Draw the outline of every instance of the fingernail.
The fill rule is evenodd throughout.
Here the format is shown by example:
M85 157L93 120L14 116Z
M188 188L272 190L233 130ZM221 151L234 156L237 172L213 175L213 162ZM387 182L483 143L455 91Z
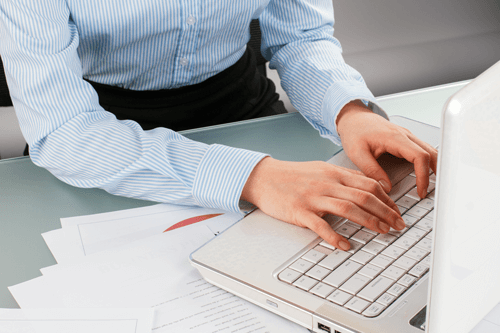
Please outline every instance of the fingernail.
M390 191L390 185L384 180L379 180L379 182L385 191L388 192Z
M390 230L390 226L387 224L383 222L379 222L378 227L379 225L379 229L380 229L384 232L386 233L387 232Z
M349 250L350 248L350 244L348 242L344 241L340 241L339 244L340 248L345 251Z
M400 230L404 229L406 226L405 221L401 219L397 219L395 224L397 229Z

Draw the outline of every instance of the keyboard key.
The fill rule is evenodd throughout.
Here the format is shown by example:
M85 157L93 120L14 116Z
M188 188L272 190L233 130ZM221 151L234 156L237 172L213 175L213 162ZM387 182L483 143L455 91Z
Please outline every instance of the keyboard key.
M434 208L434 200L427 198L425 198L423 199L417 203L417 206L424 208L428 210L430 210Z
M306 275L313 278L317 280L321 280L330 273L331 273L331 270L325 268L318 265L316 265L306 273Z
M424 237L429 239L432 240L433 238L433 231L431 231Z
M431 182L430 181L427 191L429 193L435 190L435 188L436 184Z
M436 183L436 176L433 172L429 177L429 181L433 183Z
M375 255L364 251L358 251L357 253L353 255L350 259L364 265L370 261L371 259L375 257Z
M391 287L394 281L390 279L383 276L379 276L373 280L364 288L359 292L357 296L361 297L371 302L375 301L381 295L390 287Z
M394 265L406 271L410 270L417 262L417 260L415 260L404 255L396 260L393 264Z
M371 281L371 278L367 277L358 273L354 275L348 280L343 284L341 285L339 289L340 289L354 295L358 292L367 284Z
M410 227L414 225L418 220L418 219L410 215L406 214L404 214L403 216L402 214L402 219L403 219L407 227Z
M396 283L390 287L386 292L392 295L397 297L401 295L406 289L404 286L397 283Z
M303 259L299 259L291 265L288 267L295 270L301 273L304 273L308 271L314 264L311 262Z
M407 193L406 192L406 196L408 196L417 200L417 201L421 200L421 199L418 194L417 188L415 187L412 189Z
M364 227L360 230L371 233L375 235L376 235L379 233L375 231L365 227Z
M405 274L402 278L398 280L398 283L408 288L410 286L417 280L416 277L415 277L411 275Z
M323 218L326 222L327 221L334 230L342 224L346 222L346 219L342 217L337 216L330 214L328 214L323 217Z
M374 303L370 305L362 314L367 317L374 317L380 314L385 308L385 306L381 304L377 303Z
M321 282L320 282L312 288L309 292L310 292L320 297L325 298L335 290L335 288Z
M352 298L352 295L349 294L340 290L336 290L330 294L326 299L340 305L343 305Z
M398 205L406 208L410 208L415 205L418 201L418 200L411 197L405 195L395 202Z
M373 254L376 255L380 253L384 250L386 246L380 243L373 240L372 240L362 248L362 250Z
M408 237L405 235L402 236L393 243L393 245L403 248L403 249L407 250L413 246L417 241L416 239Z
M338 267L330 274L325 278L324 278L323 282L328 284L334 287L339 287L348 279L358 271L362 266L362 265L356 262L348 260Z
M296 280L302 275L300 272L287 268L281 272L278 276L278 277L280 280L291 284L292 283Z
M349 220L344 224L347 225L348 225L355 228L359 230L360 229L364 226L360 225L359 224Z
M403 249L394 245L392 245L388 247L382 252L382 254L392 258L395 259L396 259L403 255L403 254L407 251Z
M396 205L399 211L400 215L403 215L408 209L404 207L397 205Z
M431 255L428 255L428 256L424 258L421 262L421 263L430 267L431 261Z
M381 254L377 256L369 263L375 265L384 269L390 265L394 260L394 259L387 256Z
M303 259L307 260L316 264L317 263L326 256L325 254L320 252L313 249L312 249L302 256Z
M423 238L423 239L419 241L416 245L416 246L425 250L431 251L432 249L432 240L428 238Z
M345 223L335 230L337 233L347 238L349 238L353 235L358 231L358 229Z
M386 246L390 245L391 243L397 239L398 238L390 234L379 234L374 238L374 242L375 241L382 244Z
M391 304L396 298L396 297L390 294L386 293L385 293L377 299L376 302L381 304L385 306L387 306Z
M396 237L399 237L405 233L408 229L408 227L403 228L405 229L400 230L396 230L392 228L391 227L390 231L387 233Z
M330 270L334 270L336 268L352 255L351 254L347 252L340 250L337 249L321 261L318 264Z
M405 256L409 257L418 261L422 260L429 252L430 251L422 249L420 248L414 247L412 248L406 252Z
M399 280L406 272L405 270L393 265L391 265L380 274L395 281Z
M309 277L305 276L303 276L301 277L292 284L297 287L306 291L310 290L310 289L318 283L318 281Z
M408 237L418 240L422 239L427 233L427 231L425 230L419 229L421 228L411 227L405 234L405 236Z
M419 278L429 270L429 266L420 263L420 264L415 265L408 273L414 276Z
M371 303L357 297L354 297L344 305L347 308L359 313L363 312Z
M333 250L327 247L321 246L322 245L318 245L313 249L315 250L322 253L326 255L328 255L333 252Z
M411 176L407 176L402 180L398 183L393 186L391 191L389 194L390 198L394 201L396 201L415 186L416 186L416 178Z
M434 200L435 198L435 190L433 191L429 193L428 192L427 198Z
M415 227L428 231L431 231L433 227L433 221L428 219L424 217L424 218L419 221L419 222L415 224Z
M407 213L408 214L413 216L419 219L426 215L429 211L429 210L418 206L414 206L414 207L408 210Z
M435 210L431 210L428 214L423 217L426 218L427 218L433 221L434 221L435 217Z
M375 278L383 269L383 268L370 264L366 264L359 272L358 270L358 274L361 274L366 276L370 278L371 279Z
M351 246L349 250L346 252L353 254L354 254L360 250L360 249L365 245L361 243L351 239L348 239L349 242Z
M363 244L366 244L376 236L372 233L362 230L359 231L351 237L351 239Z
M323 246L324 247L328 248L332 250L336 250L336 247L330 244L324 240L322 240L319 245Z

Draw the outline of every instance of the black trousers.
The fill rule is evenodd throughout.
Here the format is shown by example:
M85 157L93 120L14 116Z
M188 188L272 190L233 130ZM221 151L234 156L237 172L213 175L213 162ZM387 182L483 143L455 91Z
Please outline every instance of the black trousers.
M249 47L241 59L229 68L201 83L176 89L171 89L148 91L138 91L100 84L87 80L94 88L98 94L100 105L106 110L113 113L120 120L129 119L138 122L145 131L158 127L164 127L177 131L255 118L287 113L283 103L279 100L279 96L276 92L274 83L261 73L257 68L255 56ZM29 154L27 145L25 155Z
M274 83L257 70L255 57L252 50L249 47L240 60L231 67L201 83L176 89L170 89L150 91L137 91L104 85L89 81L98 93L100 105L106 110L115 114L118 119L130 119L138 122L144 130L160 127L164 127L177 131L273 115L287 112L276 91Z

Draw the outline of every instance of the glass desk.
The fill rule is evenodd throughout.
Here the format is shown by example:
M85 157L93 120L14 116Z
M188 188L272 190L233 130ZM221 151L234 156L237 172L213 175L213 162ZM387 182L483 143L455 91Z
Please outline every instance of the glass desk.
M40 234L60 227L59 218L133 208L154 204L156 203L114 196L102 190L96 189L81 189L70 186L58 180L47 171L34 165L28 157L0 160L0 308L13 308L18 306L6 287L40 276L39 269L56 263ZM278 159L296 161L327 160L341 148L321 137L299 113L281 115L181 132L191 139L211 144L216 143L265 152ZM380 98L380 104L390 116L398 114L434 125L439 126L441 108L448 97L467 83L463 82L388 96Z

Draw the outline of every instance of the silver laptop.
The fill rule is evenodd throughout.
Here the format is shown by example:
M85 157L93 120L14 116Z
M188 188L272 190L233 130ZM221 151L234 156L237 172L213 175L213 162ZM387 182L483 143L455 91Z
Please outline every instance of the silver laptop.
M409 129L423 140L440 149L437 176L432 175L427 198L421 200L416 193L412 164L387 155L378 160L390 176L393 186L390 196L399 206L407 226L402 232L392 231L384 236L334 215L325 217L335 230L350 239L351 250L346 252L333 248L310 230L294 226L272 218L257 210L193 253L190 259L206 280L243 298L316 332L346 333L353 332L407 332L454 333L469 332L500 300L500 219L498 211L500 200L500 61L450 98L444 108L441 135L439 129L401 117L390 118L396 123ZM355 168L342 151L328 161L332 164Z

